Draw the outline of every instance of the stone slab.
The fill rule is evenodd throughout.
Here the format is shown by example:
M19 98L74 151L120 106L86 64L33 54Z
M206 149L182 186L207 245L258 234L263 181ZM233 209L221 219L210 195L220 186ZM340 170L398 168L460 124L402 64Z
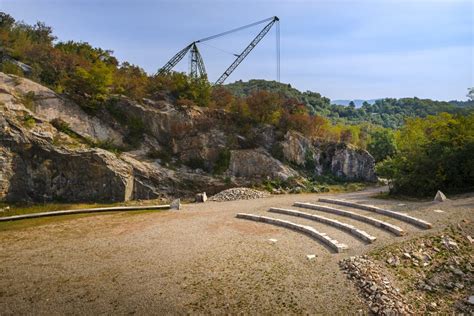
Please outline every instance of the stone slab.
M418 218L416 218L407 214L402 213L384 209L371 205L361 204L347 201L343 200L323 198L319 198L319 202L341 205L356 208L373 212L383 215L398 219L400 220L424 229L428 229L432 228L432 224L428 222Z
M280 226L304 233L315 239L319 240L338 253L346 251L348 248L346 244L340 243L336 240L331 238L325 234L321 233L311 226L301 225L288 221L269 217L243 213L238 213L236 216L237 218L250 220L267 223L278 226Z
M339 209L320 205L309 203L295 202L293 206L321 211L333 214L351 218L355 220L361 221L366 223L386 230L398 236L405 235L405 231L401 228L397 226L374 218L349 211Z
M375 241L376 237L372 236L364 231L360 230L349 224L338 221L321 216L290 209L278 208L273 207L269 209L269 213L270 212L300 217L312 220L326 224L337 228L343 230L356 237L366 242L371 243Z

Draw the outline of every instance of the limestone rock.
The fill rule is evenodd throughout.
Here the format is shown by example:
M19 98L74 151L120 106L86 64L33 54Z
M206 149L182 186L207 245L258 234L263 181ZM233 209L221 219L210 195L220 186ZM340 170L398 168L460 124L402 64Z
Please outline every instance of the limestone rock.
M233 188L222 191L214 195L209 199L212 201L224 201L245 200L263 198L269 195L265 192L253 189L241 187L242 188Z
M298 175L296 171L286 166L281 162L273 157L267 152L261 148L260 149L238 150L232 150L230 160L228 172L232 175L237 177L258 178L270 177L276 179L281 179L285 180Z
M347 144L339 143L341 144L333 145L334 149L330 165L331 172L337 176L348 179L358 179L375 182L377 179L374 170L375 162L372 156L367 151L359 149ZM332 150L328 150L328 152L332 152Z
M181 206L180 199L177 199L173 200L170 204L170 209L180 210Z
M207 201L207 196L206 192L202 192L204 193L200 193L196 194L195 198L195 202L202 203L203 203Z
M339 177L352 180L361 180L375 182L377 178L374 171L375 165L374 159L367 151L359 149L347 144L330 142L318 140L311 140L296 132L290 131L285 136L284 140L280 143L284 159L307 170L312 168L313 175L320 175L325 172L331 173Z
M314 140L289 131L282 142L276 141L280 136L272 125L257 125L244 132L236 128L234 115L226 111L192 106L187 107L176 105L171 97L162 94L153 100L147 99L135 101L123 96L116 96L106 108L93 115L87 114L80 106L49 89L28 79L0 73L0 201L32 201L39 202L57 200L68 202L91 201L123 201L131 199L169 198L178 196L192 198L197 188L212 195L230 187L245 187L267 178L286 180L291 177L299 177L298 170L307 172L309 166L314 176L328 172L350 179L370 180L374 177L373 158L367 153L346 145ZM137 148L126 142L130 127L122 121L137 121L146 132ZM91 147L89 139L98 142L110 142L116 146L128 147L129 151L116 154L109 151ZM52 119L62 119L74 133L73 137L62 129L51 124ZM211 172L216 166L220 166L219 172L227 168L222 177L216 177ZM296 170L284 165L287 161L293 164ZM290 188L279 189L279 193L290 192ZM116 118L116 112L125 117ZM275 149L283 151L277 155ZM196 162L194 168L190 162Z
M106 120L101 120L97 117L89 115L85 112L76 104L63 98L48 88L25 78L17 78L15 81L13 76L2 73L0 73L0 85L2 97L1 96L0 101L7 99L11 102L4 102L6 106L13 109L22 110L18 104L14 104L13 98L25 98L26 94L34 99L28 110L35 114L36 117L47 122L58 118L67 123L72 130L82 136L87 137L101 141L110 141L117 145L123 145L123 136L114 128L108 125Z
M443 202L447 200L446 196L442 192L438 190L434 198L434 201L439 202Z

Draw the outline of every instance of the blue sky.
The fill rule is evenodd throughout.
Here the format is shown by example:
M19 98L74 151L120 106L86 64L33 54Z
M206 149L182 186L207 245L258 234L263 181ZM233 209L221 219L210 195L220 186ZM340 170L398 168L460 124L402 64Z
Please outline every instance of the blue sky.
M341 0L325 1L279 0L270 1L254 0L227 1L191 0L160 1L138 0L0 0L0 10L28 23L42 21L51 26L59 40L81 40L106 49L111 49L120 61L127 61L142 66L148 73L153 73L178 51L194 40L275 15L281 18L281 80L301 90L312 90L334 99L367 99L383 97L416 97L443 100L466 99L467 88L474 85L474 1L448 0ZM227 52L239 53L264 26L262 25L207 43L215 47L203 45L200 48L211 80L215 80L235 58ZM226 81L257 79L276 80L275 53L275 34L273 29ZM178 66L178 70L186 71L187 59Z

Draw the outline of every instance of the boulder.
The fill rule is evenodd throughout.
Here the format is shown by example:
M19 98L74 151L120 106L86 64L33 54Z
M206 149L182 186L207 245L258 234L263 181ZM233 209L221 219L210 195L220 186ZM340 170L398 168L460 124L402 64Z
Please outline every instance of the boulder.
M376 182L377 178L374 171L375 165L374 159L367 151L359 149L347 144L346 143L333 144L334 150L327 151L333 153L330 164L330 170L333 174L342 178L353 180L362 180Z
M366 151L344 143L338 143L319 140L312 140L296 132L291 131L286 133L284 140L280 143L284 160L290 162L299 167L304 168L305 171L317 176L326 173L331 173L342 178L352 180L359 180L375 182L377 179L374 171L375 165L374 158Z
M173 200L170 204L170 209L179 210L181 209L181 206L180 199L177 199Z
M230 160L229 166L227 173L233 176L251 178L264 178L269 177L269 178L286 180L290 177L298 176L297 172L271 156L269 153L262 148L256 149L232 150Z
M202 192L204 193L200 193L196 194L195 198L195 202L199 203L203 203L207 201L207 196L206 192Z
M437 202L443 202L447 200L447 198L444 194L444 193L438 190L434 198L434 201Z

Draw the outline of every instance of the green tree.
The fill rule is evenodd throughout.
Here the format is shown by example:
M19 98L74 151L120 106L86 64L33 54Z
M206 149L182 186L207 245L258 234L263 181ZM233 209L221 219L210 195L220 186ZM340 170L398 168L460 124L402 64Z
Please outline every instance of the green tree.
M112 80L112 70L103 63L96 63L89 69L85 69L81 67L77 67L74 74L71 77L67 83L66 87L66 91L77 103L86 108L91 109L95 109L103 102L107 99Z
M467 96L470 101L474 101L474 87L470 87L472 88L468 88L468 92Z
M380 162L388 157L392 157L397 151L395 140L395 136L392 130L386 129L375 130L371 135L370 140L367 146L367 149L371 154L374 158L376 162Z
M279 120L281 116L282 112L281 106L282 104L281 100L277 94L262 90L252 92L246 99L246 102L249 108L250 113L253 119L260 123L269 124L276 124Z
M392 158L386 160L379 164L377 170L381 176L389 178L392 184L392 192L419 196L432 195L438 190L449 192L460 192L474 189L474 114L466 116L455 116L445 113L435 116L429 116L424 119L409 119L396 138L398 151Z

